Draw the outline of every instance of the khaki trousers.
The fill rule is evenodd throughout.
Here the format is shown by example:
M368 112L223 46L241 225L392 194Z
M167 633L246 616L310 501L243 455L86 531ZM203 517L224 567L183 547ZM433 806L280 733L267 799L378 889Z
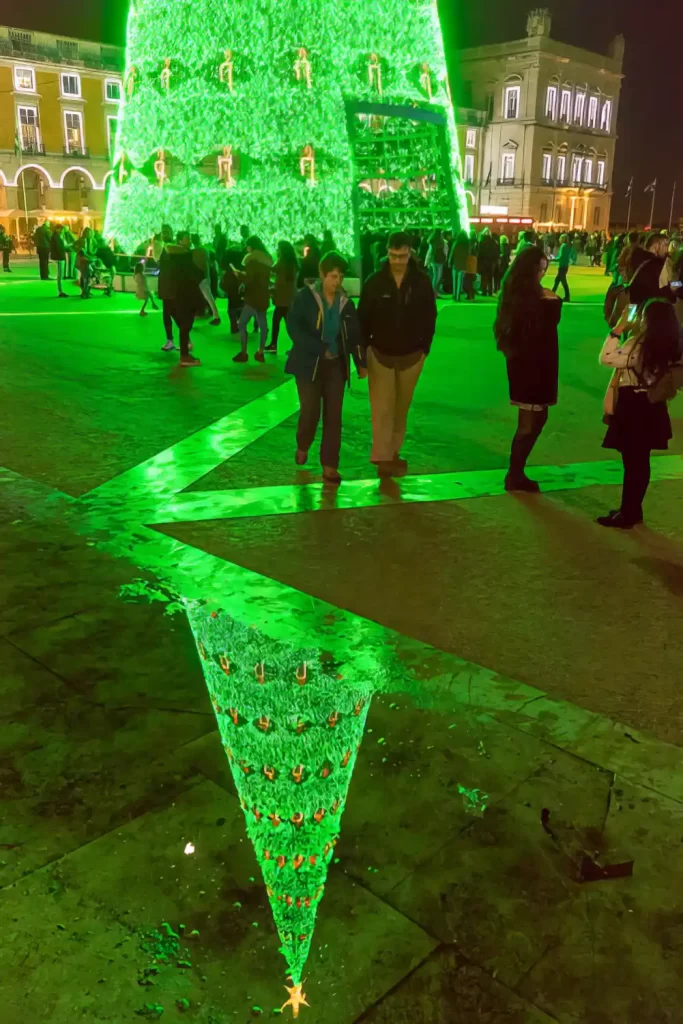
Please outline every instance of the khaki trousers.
M372 421L373 441L371 459L373 463L390 462L400 453L405 437L408 414L415 389L424 365L425 358L424 353L415 365L406 369L397 369L384 366L378 361L371 347L367 351L368 374Z

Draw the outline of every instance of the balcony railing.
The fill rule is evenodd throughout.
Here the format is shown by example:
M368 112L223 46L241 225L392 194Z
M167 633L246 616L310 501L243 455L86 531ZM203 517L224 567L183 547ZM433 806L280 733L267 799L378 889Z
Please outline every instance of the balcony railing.
M41 143L22 143L20 147L20 152L22 156L45 156L45 146Z
M554 188L567 188L567 187L605 191L608 189L608 183L604 182L600 183L595 181L579 180L570 180L566 178L549 178L541 177L541 185Z
M75 146L65 147L63 151L64 156L67 156L71 158L86 159L90 159L90 153L89 149L82 149Z
M500 186L513 186L515 183L515 177L499 177L497 180L497 184Z

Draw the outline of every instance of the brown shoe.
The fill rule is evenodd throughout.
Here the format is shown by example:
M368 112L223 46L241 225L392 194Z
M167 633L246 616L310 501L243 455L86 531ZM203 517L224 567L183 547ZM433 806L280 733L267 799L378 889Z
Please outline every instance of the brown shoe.
M201 366L201 362L198 358L190 356L183 356L180 360L180 367L192 367Z
M342 482L342 478L337 469L331 467L323 466L323 481L326 483L337 485Z

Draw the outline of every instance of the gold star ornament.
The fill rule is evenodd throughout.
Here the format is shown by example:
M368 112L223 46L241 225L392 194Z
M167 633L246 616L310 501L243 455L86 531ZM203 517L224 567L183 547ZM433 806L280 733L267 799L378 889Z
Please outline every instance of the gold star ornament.
M303 982L292 987L284 986L289 994L289 998L285 1004L280 1008L282 1013L288 1006L292 1006L292 1013L294 1018L298 1017L301 1006L311 1007L306 1000L306 996L303 992Z

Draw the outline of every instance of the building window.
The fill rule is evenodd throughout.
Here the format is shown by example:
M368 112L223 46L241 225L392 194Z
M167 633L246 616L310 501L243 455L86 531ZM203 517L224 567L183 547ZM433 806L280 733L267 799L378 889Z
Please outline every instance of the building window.
M511 183L514 181L515 167L515 153L504 153L502 157L501 170L501 180L505 183Z
M584 158L582 157L574 155L572 159L572 164L571 179L573 184L577 184L581 182Z
M556 207L555 216L555 223L559 225L563 224L563 218L564 214L563 205L564 204L558 203Z
M476 147L476 129L467 129L466 136L466 148L472 149Z
M585 159L584 163L583 174L583 181L587 184L591 184L593 179L593 159Z
M465 156L464 169L464 177L466 183L472 183L474 180L474 154L468 154Z
M110 159L112 162L115 154L116 134L117 132L118 118L114 116L107 116L108 151Z
M583 121L586 96L585 92L577 92L575 96L574 113L574 124L578 125L582 125Z
M560 121L569 124L571 117L571 101L572 97L571 90L567 89L563 89L561 92L560 113Z
M61 74L61 84L62 96L75 97L80 97L81 93L80 80L80 76L76 74Z
M600 187L605 185L606 171L606 162L603 160L597 160L597 183Z
M557 184L564 184L566 180L566 155L560 155L557 159Z
M547 215L548 207L547 203L542 203L540 209L540 213L539 222L544 224L547 223Z
M590 128L597 128L598 108L598 96L591 96L589 99L587 126Z
M65 138L65 149L68 154L83 154L84 150L83 127L82 116L80 112L76 111L65 111L64 116Z
M505 94L504 117L507 119L517 119L519 116L519 112L521 89L519 85L506 87Z
M546 117L552 120L556 120L557 114L557 108L558 90L556 86L549 86L547 90L546 101L546 106L545 113Z
M550 182L552 175L552 157L551 153L543 153L542 164L542 178L543 182Z
M26 92L35 92L35 73L33 68L16 66L14 69L14 86L17 91Z
M611 100L606 100L603 105L601 114L600 127L602 131L610 132L611 124L612 104Z
M601 208L596 206L594 210L593 223L594 228L600 227L601 223Z
M121 85L120 81L113 79L107 79L105 82L105 96L107 101L112 102L120 102L121 98Z
M20 146L22 153L40 153L40 135L38 117L38 111L36 107L31 107L19 106L18 111L19 137Z

